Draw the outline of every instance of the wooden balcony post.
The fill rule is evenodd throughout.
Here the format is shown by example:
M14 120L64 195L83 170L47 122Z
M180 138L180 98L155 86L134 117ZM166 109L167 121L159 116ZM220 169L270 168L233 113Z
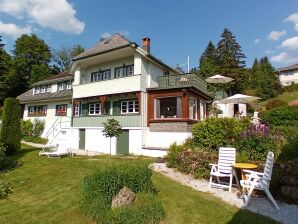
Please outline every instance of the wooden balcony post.
M104 114L104 109L105 107L104 106L106 98L106 96L100 96L101 108L101 114Z
M183 89L182 92L183 93L182 96L182 118L188 119L189 117L189 96L186 89Z

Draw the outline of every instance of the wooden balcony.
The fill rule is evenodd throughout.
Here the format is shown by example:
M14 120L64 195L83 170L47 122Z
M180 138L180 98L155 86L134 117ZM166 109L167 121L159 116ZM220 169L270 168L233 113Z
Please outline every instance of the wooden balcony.
M193 87L197 89L206 94L208 94L207 89L207 83L204 79L199 76L195 74L183 74L179 75L175 75L163 76L158 78L158 87L156 88L163 89L178 88L189 87Z

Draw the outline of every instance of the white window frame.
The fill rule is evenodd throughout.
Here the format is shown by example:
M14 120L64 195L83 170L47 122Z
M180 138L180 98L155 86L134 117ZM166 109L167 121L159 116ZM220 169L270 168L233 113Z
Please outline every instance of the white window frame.
M74 116L77 117L79 116L80 112L80 102L76 102L74 110Z
M66 87L66 89L72 89L72 83L71 82L67 82Z
M35 94L39 94L40 92L40 87L36 87L35 90Z
M101 115L101 103L90 103L89 106L88 110L88 114L91 116ZM91 108L93 107L93 112L91 112ZM96 110L98 106L98 112L97 114Z
M121 101L121 114L132 114L139 113L139 101L137 100L123 100L125 101ZM132 111L129 111L130 108L128 107L132 106Z
M46 86L42 86L40 92L41 93L45 93L46 91Z
M58 83L58 90L60 91L65 90L66 86L66 84L64 83Z
M52 86L53 85L47 85L46 93L47 92L51 92Z
M193 97L190 97L189 100L189 119L198 120L198 112L197 114L198 108L197 99ZM191 100L193 100L195 104L194 103L195 109L195 113L194 111L195 115L194 117L196 118L190 117L191 110L190 112L191 107L190 109L191 106L190 104L191 102Z
M59 105L56 105L56 114L55 112L56 116L67 116L67 104L63 104ZM57 112L62 109L63 109L65 114L66 115L61 115Z

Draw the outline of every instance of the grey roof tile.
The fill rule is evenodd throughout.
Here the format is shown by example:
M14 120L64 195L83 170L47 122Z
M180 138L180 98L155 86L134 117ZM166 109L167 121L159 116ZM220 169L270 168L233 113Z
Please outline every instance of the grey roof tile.
M131 44L131 42L120 34L116 33L110 37L101 41L91 48L85 51L74 58L73 60L77 60L81 58L96 54L102 52L103 52L116 48L130 44Z
M296 64L295 64L285 67L279 68L276 70L280 72L281 71L285 71L298 69L298 63Z
M21 102L21 103L34 102L42 101L47 100L56 100L68 98L71 99L72 95L72 90L63 90L52 93L44 93L33 95L32 96L33 91L32 89L22 94L17 97Z

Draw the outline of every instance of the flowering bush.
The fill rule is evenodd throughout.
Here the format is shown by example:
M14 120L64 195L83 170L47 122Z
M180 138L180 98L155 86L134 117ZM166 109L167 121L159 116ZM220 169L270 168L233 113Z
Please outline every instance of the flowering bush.
M237 142L237 149L242 153L246 155L248 160L265 160L267 155L268 151L273 151L276 156L280 154L283 143L283 138L281 134L277 131L271 133L268 125L262 124L257 125L251 125L244 131L240 134L240 138Z

